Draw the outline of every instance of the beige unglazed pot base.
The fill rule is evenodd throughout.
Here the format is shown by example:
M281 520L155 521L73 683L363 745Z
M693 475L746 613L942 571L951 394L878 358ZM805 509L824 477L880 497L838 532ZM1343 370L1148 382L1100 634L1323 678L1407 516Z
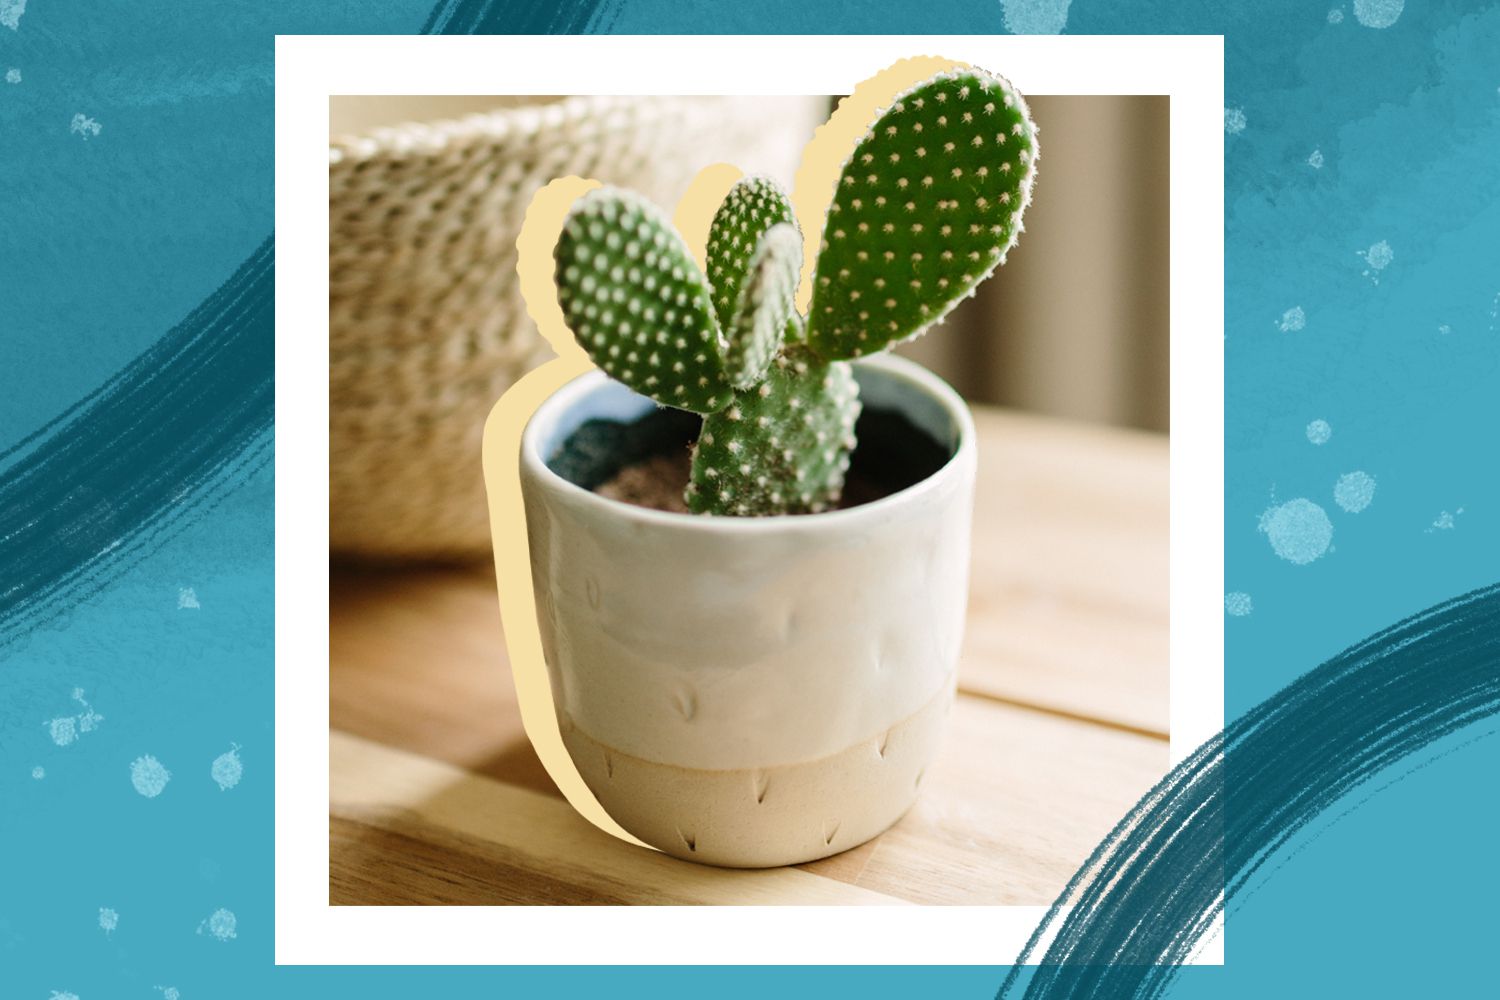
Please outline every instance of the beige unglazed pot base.
M904 815L915 801L926 768L934 759L953 699L951 682L921 710L882 734L817 761L766 769L700 770L656 763L630 756L594 739L560 713L563 740L583 779L605 809L625 829L643 841L677 858L729 867L770 867L808 862L854 848L885 831Z

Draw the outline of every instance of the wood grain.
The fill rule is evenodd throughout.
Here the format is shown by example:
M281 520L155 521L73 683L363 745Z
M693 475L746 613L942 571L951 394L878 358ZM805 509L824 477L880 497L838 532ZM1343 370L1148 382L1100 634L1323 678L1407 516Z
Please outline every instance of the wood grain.
M1165 437L978 410L976 416L980 445L969 613L960 685L1002 699L1164 736L1168 734L1168 457Z
M927 777L917 807L888 833L857 849L795 869L741 873L695 865L615 840L581 820L559 795L524 735L506 658L491 568L333 569L330 598L330 899L337 904L876 903L1046 904L1123 812L1164 772L1167 762L1167 452L1164 438L977 411L981 456L974 533L971 598L959 698L943 755Z

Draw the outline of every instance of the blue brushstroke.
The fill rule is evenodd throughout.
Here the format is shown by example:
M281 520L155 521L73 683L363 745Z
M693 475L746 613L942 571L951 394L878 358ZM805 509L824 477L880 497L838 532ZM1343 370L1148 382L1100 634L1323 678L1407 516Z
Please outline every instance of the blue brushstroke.
M127 570L140 545L158 545L204 498L199 489L243 463L246 449L270 428L274 407L274 249L269 239L217 291L158 342L94 392L47 425L0 455L0 649Z
M1020 963L1040 962L1035 970L1013 967L997 995L1042 1000L1161 997L1206 931L1261 870L1300 831L1332 805L1380 773L1440 739L1500 711L1500 584L1477 590L1413 616L1342 652L1245 714L1179 764L1123 818L1068 883L1021 954ZM1055 933L1043 955L1041 942Z
M602 0L580 0L570 3L550 2L546 0L512 0L508 2L493 0L439 0L422 28L422 34L578 34L598 30L597 17L619 3L606 3Z

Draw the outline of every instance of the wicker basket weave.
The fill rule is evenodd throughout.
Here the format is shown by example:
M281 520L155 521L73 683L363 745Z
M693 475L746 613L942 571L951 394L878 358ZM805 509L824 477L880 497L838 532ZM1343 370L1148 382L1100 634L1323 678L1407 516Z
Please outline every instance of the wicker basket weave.
M449 121L382 128L330 141L330 539L333 550L375 558L469 558L489 552L490 537L479 457L483 422L496 398L519 377L552 355L527 316L518 290L515 241L531 196L551 179L574 173L640 191L670 210L700 168L722 160L789 181L801 149L827 108L819 98L570 97L548 103L500 109Z

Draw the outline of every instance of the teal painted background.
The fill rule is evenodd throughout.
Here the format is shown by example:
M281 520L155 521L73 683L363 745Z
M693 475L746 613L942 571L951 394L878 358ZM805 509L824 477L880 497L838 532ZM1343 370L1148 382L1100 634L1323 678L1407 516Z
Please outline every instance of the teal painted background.
M413 32L423 29L643 31L1212 33L1226 35L1226 594L1249 595L1249 614L1226 614L1226 715L1240 714L1352 642L1422 608L1500 577L1500 31L1500 5L1452 2L1179 3L1099 0L848 5L804 0L739 7L630 0L562 5L383 2L86 5L0 0L0 492L19 506L28 454L78 431L65 421L26 440L157 342L249 258L272 229L272 50L274 33ZM126 557L92 556L98 585L53 594L43 616L0 620L0 996L165 998L416 995L746 993L993 996L1002 970L411 970L279 970L272 968L272 485L267 434L259 435L244 462L213 467L191 495L203 500ZM1498 745L1492 715L1380 776L1303 832L1231 911L1227 968L1189 970L1170 989L1177 996L1473 995L1491 981L1483 965L1495 935ZM173 775L160 797L144 798L131 784L131 763L150 754ZM23 574L28 554L0 539L0 594ZM137 530L104 497L90 515L106 535ZM236 745L243 777L222 791L210 768ZM1325 512L1331 539L1301 523L1302 498ZM1355 513L1368 490L1335 485L1356 471L1374 479L1373 499ZM209 918L221 909L234 912L234 937L221 940ZM87 729L75 687L102 720ZM1306 433L1316 419L1332 428L1322 445ZM101 907L119 914L112 932L100 927Z

